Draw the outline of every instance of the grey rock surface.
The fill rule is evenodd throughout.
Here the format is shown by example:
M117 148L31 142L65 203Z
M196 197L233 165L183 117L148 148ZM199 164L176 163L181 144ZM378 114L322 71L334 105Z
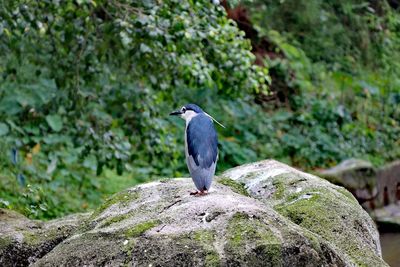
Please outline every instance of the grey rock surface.
M63 218L44 222L29 219L18 213L10 210L0 209L0 266L27 266L51 251L54 247L73 233L78 229L82 221L88 218L89 214L78 214L67 216Z
M329 169L320 172L320 176L335 184L343 186L353 193L361 203L372 200L376 197L378 193L377 178L377 171L370 162L364 160L358 159L348 159L333 167Z

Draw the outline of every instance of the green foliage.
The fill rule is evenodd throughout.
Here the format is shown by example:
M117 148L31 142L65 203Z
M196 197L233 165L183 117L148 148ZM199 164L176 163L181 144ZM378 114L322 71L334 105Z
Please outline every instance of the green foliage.
M227 18L224 9L207 1L138 1L134 3L122 0L104 1L22 1L0 1L0 130L3 153L1 157L2 173L8 179L0 182L0 198L10 206L36 218L49 218L73 211L92 207L99 203L107 190L99 175L106 169L114 169L119 176L126 170L134 180L123 184L133 184L153 176L174 176L186 171L183 158L182 127L168 117L169 111L188 102L195 102L203 106L211 105L211 99L238 97L257 91L267 91L267 70L253 65L254 57L250 51L250 44L232 21ZM9 156L15 149L17 155L14 164Z
M34 218L51 218L67 213L95 208L106 196L151 178L187 175L183 149L183 122L167 116L170 111L187 103L197 103L225 125L226 129L218 127L220 150L218 172L240 164L267 158L274 158L305 169L331 166L348 157L365 158L377 165L400 157L400 81L399 77L400 15L384 1L377 6L368 2L352 0L324 1L242 1L249 8L253 23L259 34L256 44L266 38L275 48L265 60L266 67L255 67L250 43L227 16L224 10L208 1L106 1L19 1L0 1L0 188L0 206L16 209ZM255 95L267 95L268 69L273 77L272 88L289 91L289 105L275 110L270 103L254 104Z
M362 1L314 1L245 1L259 35L253 43L260 47L264 38L274 45L273 56L264 60L272 75L272 88L285 89L292 94L289 97L291 110L273 111L265 124L273 125L269 128L276 135L263 132L255 132L254 136L268 136L268 145L277 144L271 148L258 147L256 154L266 154L303 168L310 168L330 166L345 158L356 157L367 159L378 165L390 160L398 159L400 155L399 143L400 133L400 86L399 73L400 52L399 40L400 15L384 1L379 3ZM269 109L268 104L263 107Z
M398 64L393 61L393 56L399 58L399 30L400 22L398 12L390 7L387 1L347 0L326 1L322 0L301 0L269 1L254 1L250 6L252 16L261 29L275 30L286 35L291 41L297 45L315 62L324 61L333 70L343 70L350 73L356 73L360 64L373 68L379 67L383 68L388 65L388 59L382 54L390 55L389 65Z

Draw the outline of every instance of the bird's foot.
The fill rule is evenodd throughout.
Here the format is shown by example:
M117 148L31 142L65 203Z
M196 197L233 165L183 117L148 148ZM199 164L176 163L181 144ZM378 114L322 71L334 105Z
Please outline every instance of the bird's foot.
M199 196L203 196L208 194L207 190L203 190L205 191L200 191L190 192L190 195Z

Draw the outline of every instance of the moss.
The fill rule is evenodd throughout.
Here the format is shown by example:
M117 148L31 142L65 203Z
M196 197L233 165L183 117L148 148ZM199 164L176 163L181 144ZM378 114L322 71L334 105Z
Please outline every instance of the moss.
M0 237L0 251L5 248L7 248L11 243L12 245L12 241L11 237L10 237L4 236L6 237Z
M58 228L60 227L55 227L53 228L48 229L41 231L22 231L22 233L24 237L24 242L29 245L34 246L41 244L48 243L52 241L56 241L65 238L70 234L71 230L64 227Z
M291 188L295 186L297 184L306 180L305 178L298 174L292 173L287 173L279 175L273 177L272 185L274 186L275 190L273 196L274 200L280 200L284 198L285 196L286 191L285 189L289 187Z
M283 261L282 256L282 244L279 238L275 236L273 232L268 227L264 222L257 218L253 218L244 213L236 213L229 221L227 229L227 251L234 257L233 261L242 261L242 264L246 262L252 265L258 265L267 262L272 266L281 266ZM248 247L252 247L249 252Z
M83 233L91 230L95 227L95 223L91 221L87 220L84 221L80 223L82 224L77 228L76 233Z
M108 218L105 220L104 221L100 227L100 228L104 228L110 225L124 220L132 216L131 213L128 213L124 214Z
M322 254L323 253L321 249L321 244L320 246L321 240L320 242L319 237L314 234L310 231L308 231L304 229L301 233L310 243L313 248L317 251Z
M223 177L219 179L218 182L226 186L230 187L233 192L246 196L250 196L245 188L244 184L240 183L237 182L229 178Z
M229 222L228 227L228 232L231 233L230 239L233 245L241 245L243 239L249 239L260 240L275 243L279 243L279 239L275 236L271 230L267 228L265 224L261 222L258 218L251 218L248 214L242 213L236 213Z
M213 231L206 231L204 230L197 232L194 234L194 238L197 242L194 243L200 248L197 249L200 253L198 257L204 261L204 266L210 267L214 267L221 266L221 261L219 255L216 250L214 246L215 238L215 232ZM189 244L193 244L193 239L192 241L190 237L187 241L190 248Z
M126 191L122 191L114 195L105 201L99 208L94 211L90 218L90 220L94 219L95 218L99 215L105 210L114 204L118 203L121 205L123 205L133 200L137 200L140 196L139 192L135 191L135 192Z
M126 231L125 232L125 236L128 238L132 238L141 236L142 234L148 230L153 228L161 223L159 220L151 220L153 221L149 221L138 224L132 228L131 228Z
M336 191L337 191L348 198L350 200L354 203L358 203L358 202L354 196L353 196L351 192L350 192L344 188L340 187L341 188L337 188Z
M274 196L275 199L280 199L284 196L285 186L284 182L282 180L278 179L277 179L273 181L273 186L275 187L275 191L273 196Z
M206 256L205 261L205 266L208 267L214 267L221 266L220 258L217 252L213 251L209 251Z
M213 245L215 241L215 235L216 235L215 231L199 231L194 233L193 237L197 242L204 250L206 254L205 259L205 266L210 267L219 266L221 265L220 260L220 258Z
M38 233L34 233L29 231L25 231L22 233L24 237L24 242L30 245L35 245L41 243L41 238L40 238Z
M215 232L211 231L198 231L193 235L194 239L200 242L201 243L210 243L214 242L215 238Z
M308 229L313 228L317 225L317 220L319 225L320 231L327 229L332 222L337 216L333 214L329 217L329 209L324 204L325 197L321 199L321 194L331 194L331 192L327 190L321 189L316 189L310 188L310 189L303 191L299 193L294 193L287 196L285 202L281 204L275 206L274 209L281 213L286 217L287 217L297 224L298 224ZM302 196L309 196L307 198Z
M300 226L305 228L331 242L341 248L359 265L369 261L376 261L370 266L379 266L376 255L370 250L364 249L360 243L359 234L363 235L364 230L356 231L351 223L356 222L352 219L362 216L356 203L348 203L349 196L345 193L338 195L330 190L322 188L310 188L299 193L294 193L287 196L284 203L274 206L274 209L284 216ZM305 199L305 195L310 196ZM361 224L360 228L364 228Z

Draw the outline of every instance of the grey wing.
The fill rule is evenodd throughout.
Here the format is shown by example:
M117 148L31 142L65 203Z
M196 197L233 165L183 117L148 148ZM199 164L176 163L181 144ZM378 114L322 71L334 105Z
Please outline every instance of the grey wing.
M189 156L188 158L187 156L187 165L193 181L197 189L201 191L204 190L209 190L212 182L212 179L214 175L216 167L216 162L212 163L210 167L208 168L203 168L200 166L196 165L193 156Z

